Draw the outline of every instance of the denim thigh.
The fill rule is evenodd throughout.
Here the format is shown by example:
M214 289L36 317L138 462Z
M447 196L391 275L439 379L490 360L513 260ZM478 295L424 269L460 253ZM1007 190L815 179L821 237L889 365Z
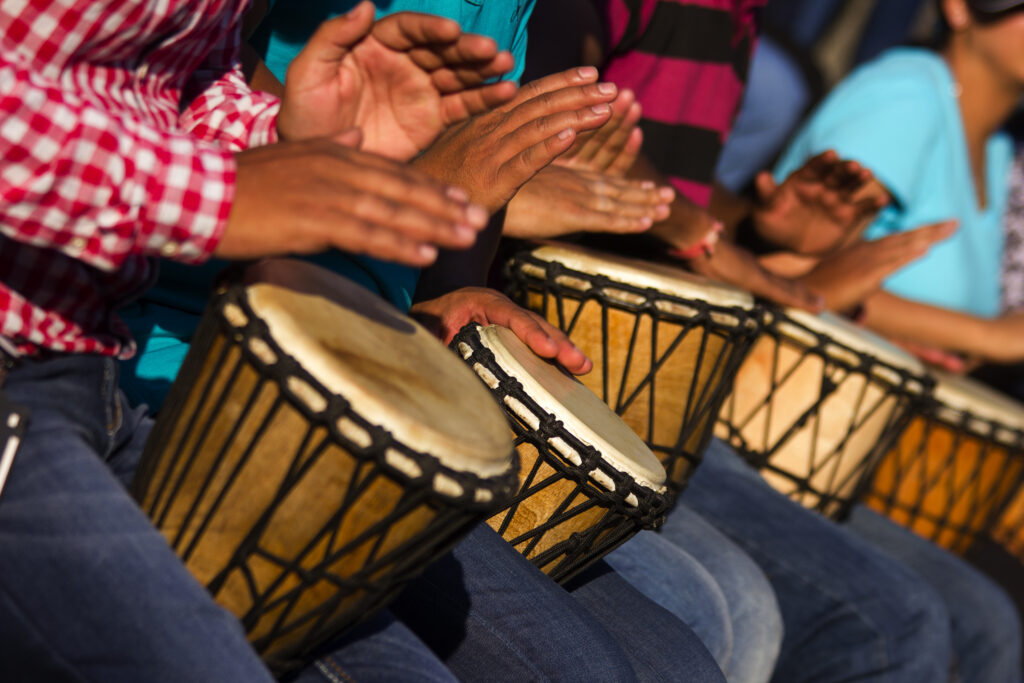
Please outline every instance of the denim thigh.
M137 457L120 452L125 448L141 448L141 440L126 432L125 425L146 429L129 419L117 388L114 361L93 356L65 356L41 361L27 361L11 372L3 393L31 410L28 430L0 499L0 674L2 680L139 682L270 681L271 677L246 641L238 620L217 605L191 575L134 502L107 462L134 462Z
M937 594L917 574L848 531L782 496L742 463L730 447L715 438L682 499L745 550L764 571L772 585L781 609L785 634L774 680L791 682L808 681L845 681L862 677L880 681L942 681L948 677L952 644L948 612Z

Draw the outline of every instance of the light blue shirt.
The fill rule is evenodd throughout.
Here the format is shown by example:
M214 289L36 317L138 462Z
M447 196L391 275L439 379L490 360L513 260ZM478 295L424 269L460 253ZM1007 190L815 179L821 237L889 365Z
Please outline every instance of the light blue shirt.
M159 408L187 353L192 335L208 299L217 273L228 264L216 260L198 268L167 262L161 264L161 276L157 284L138 302L119 312L131 330L139 348L136 357L121 364L121 386L133 404L146 403L155 410ZM512 51L516 61L515 71L506 77L518 81L523 69L527 40L526 26L536 0L376 0L378 18L398 11L415 11L445 16L458 21L464 31L487 35L496 41L500 50ZM302 0L287 2L274 0L272 9L251 41L262 54L270 70L283 82L287 67L322 21L346 12L358 3L352 0ZM410 307L419 275L418 269L361 256L332 251L310 259L374 291L404 312Z
M842 157L857 160L870 169L895 198L865 233L870 240L950 218L961 223L955 235L933 247L927 255L902 269L885 281L884 289L903 298L986 317L1000 314L1000 279L1003 238L1002 222L1008 195L1008 176L1012 161L1012 145L1008 136L999 133L988 140L986 150L986 208L979 208L953 76L942 58L929 50L899 47L855 71L830 94L797 135L776 166L775 177L781 180L812 156L832 148Z

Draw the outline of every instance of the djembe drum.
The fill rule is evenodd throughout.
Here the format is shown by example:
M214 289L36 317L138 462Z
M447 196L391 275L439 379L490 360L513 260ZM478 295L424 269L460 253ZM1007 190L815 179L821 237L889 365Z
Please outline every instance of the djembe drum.
M964 553L974 541L989 533L998 514L1018 490L1024 471L1024 406L968 378L937 372L934 392L917 406L910 422L873 476L864 501L871 507L941 546L958 553ZM1019 502L996 527L996 532L1011 547L1015 542L1005 531L1008 521L1018 514Z
M751 295L666 265L643 262L569 246L546 245L514 258L509 266L512 297L566 332L574 343L595 362L594 370L580 380L600 397L645 441L667 470L670 488L681 491L710 439L716 415L736 371L756 337L759 315Z
M776 489L809 507L839 519L847 513L864 481L906 423L912 401L919 398L930 383L925 378L925 369L916 359L881 338L830 313L818 316L794 309L766 312L764 331L737 374L731 395L724 402L716 432L749 461Z
M452 346L476 372L505 408L522 462L519 489L510 506L489 519L488 524L555 581L564 582L641 530L661 525L668 508L664 469L643 442L596 395L571 376L536 356L509 329L493 326L468 325L453 339Z
M508 502L516 482L515 460L505 417L478 379L428 332L365 289L306 262L269 260L248 268L241 283L220 289L203 317L186 360L150 438L134 487L141 505L190 569L220 603L240 618L254 647L277 674L289 670L302 655L381 605L473 525Z

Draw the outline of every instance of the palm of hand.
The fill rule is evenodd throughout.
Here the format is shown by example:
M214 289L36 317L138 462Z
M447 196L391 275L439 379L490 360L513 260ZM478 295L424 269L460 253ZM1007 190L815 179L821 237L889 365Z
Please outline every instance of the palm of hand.
M803 253L820 253L836 246L848 235L848 225L819 201L798 181L792 178L779 185L771 195L762 198L762 203L756 213L759 232L767 239L796 249Z
M301 88L302 116L310 130L322 135L330 135L348 127L359 127L363 133L362 148L393 159L405 161L412 158L431 143L441 131L444 125L441 96L430 75L414 62L408 53L388 48L371 35L363 40L344 56L332 78Z

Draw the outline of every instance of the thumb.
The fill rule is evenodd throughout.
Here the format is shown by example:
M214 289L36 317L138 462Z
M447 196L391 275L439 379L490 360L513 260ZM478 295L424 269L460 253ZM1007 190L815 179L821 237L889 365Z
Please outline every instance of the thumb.
M320 25L296 60L308 68L335 68L336 63L340 61L356 43L368 34L374 23L375 9L371 2L365 1L359 4L348 13L327 21Z
M756 176L755 185L757 193L762 199L767 197L774 193L777 188L777 184L774 180L773 175L767 171L762 171Z
M363 137L361 129L357 127L352 127L343 130L332 137L332 141L343 146L359 149L363 141Z

